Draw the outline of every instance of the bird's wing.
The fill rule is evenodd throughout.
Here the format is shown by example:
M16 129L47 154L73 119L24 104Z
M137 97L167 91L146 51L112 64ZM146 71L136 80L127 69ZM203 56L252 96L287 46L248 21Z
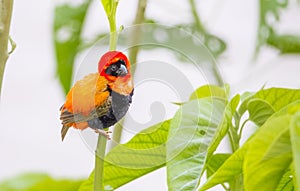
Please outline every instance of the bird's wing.
M79 123L86 122L92 119L100 117L106 114L111 106L112 101L112 97L110 95L102 104L97 106L93 109L90 112L88 116L84 115L81 113L76 113L74 114L70 112L67 110L62 111L60 118L62 120L62 124L65 126L71 126L75 123Z
M107 80L103 77L96 73L95 74L91 74L85 77L81 80L76 83L67 95L65 104L62 106L60 119L62 120L62 125L72 126L74 122L78 123L81 122L85 122L89 120L94 118L99 117L107 113L109 108L110 108L112 99L108 90L108 84Z

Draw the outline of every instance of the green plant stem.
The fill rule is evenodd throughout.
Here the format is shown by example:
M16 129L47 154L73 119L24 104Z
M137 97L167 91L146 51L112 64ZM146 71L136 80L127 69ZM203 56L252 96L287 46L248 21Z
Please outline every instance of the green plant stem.
M110 29L110 40L109 49L112 50L116 50L117 46L118 34L116 28L116 14L117 4L113 3L112 4L112 8L111 12L112 14L108 16L109 23Z
M109 48L112 52L112 50L116 50L117 47L118 35L116 24L116 19L115 14L111 14L108 18L110 27L110 46ZM113 140L110 145L110 149L112 149L116 144L120 142L122 130L122 123L121 125L119 121L118 123L116 123L114 127ZM113 3L112 8L112 13L116 13L116 11L117 5Z
M243 129L248 120L245 120L239 129L240 123L240 117L238 113L235 113L235 126L230 126L229 131L228 133L232 150L232 154L233 153L238 149L239 149L239 144L241 137ZM238 175L240 176L235 177L231 186L230 184L230 189L228 190L235 191L243 191L243 175Z
M231 148L233 153L237 150L239 149L240 134L237 133L238 129L237 127L232 126L230 127L229 128L229 132L228 132ZM234 179L232 186L231 184L229 190L234 191L243 191L243 176L241 175L235 178ZM244 122L243 124L245 124Z
M147 0L139 0L137 7L137 9L134 22L134 28L132 32L131 39L131 43L132 47L130 50L129 54L129 58L131 62L131 71L133 75L134 73L136 68L137 56L139 52L140 48L138 45L140 42L142 33L140 24L144 23L145 17L145 13L147 5Z
M240 140L242 136L242 132L244 128L244 127L248 121L251 121L248 119L246 120L245 120L241 126L238 134L239 140Z
M99 134L98 138L97 147L95 153L95 167L94 186L94 191L104 191L103 183L104 173L103 175L104 167L104 162L105 154L107 139L106 137L100 134Z
M198 31L202 33L206 33L205 27L203 25L198 14L196 7L195 0L190 0L190 4L192 13L194 18L194 21L196 25Z
M111 21L109 22L110 24L110 32L111 30L110 35L110 45L109 49L112 50L116 50L118 35L116 31L116 26L115 21Z
M98 139L97 146L95 153L95 165L94 186L94 191L104 191L103 178L104 180L104 162L106 147L107 142L107 138L99 133ZM116 14L117 4L119 3L112 2L111 14L108 17L110 29L110 39L109 50L116 50L117 46L118 34L116 30Z
M109 147L110 151L112 149L120 143L122 135L123 126L124 118L122 119L117 123L114 125L112 143L111 141Z
M11 18L13 5L13 0L0 0L0 96L1 94L2 85L4 73L6 63L9 56L8 50L9 34Z
M231 126L229 127L229 131L228 133L230 141L232 152L233 154L239 147L239 137L237 132L237 128L233 127L235 126Z

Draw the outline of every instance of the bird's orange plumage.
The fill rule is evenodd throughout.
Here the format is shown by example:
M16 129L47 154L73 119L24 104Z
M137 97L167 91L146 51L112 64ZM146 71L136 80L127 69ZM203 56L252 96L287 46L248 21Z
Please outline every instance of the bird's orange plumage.
M107 88L108 81L105 77L101 76L97 73L93 73L86 76L81 80L75 83L69 92L66 97L66 101L62 110L63 111L67 110L72 113L79 113L87 117L93 109L102 104L106 101L109 95L109 92L104 90ZM76 122L69 125L79 129L84 129L88 127L87 122Z
M108 81L104 78L106 77L101 76L100 77L98 73L94 73L86 76L81 80L76 83L71 89L67 95L66 97L66 101L64 107L65 108L70 112L75 113L81 113L84 115L89 115L90 111L97 106L102 104L107 98L109 96L109 92L105 91L107 87Z

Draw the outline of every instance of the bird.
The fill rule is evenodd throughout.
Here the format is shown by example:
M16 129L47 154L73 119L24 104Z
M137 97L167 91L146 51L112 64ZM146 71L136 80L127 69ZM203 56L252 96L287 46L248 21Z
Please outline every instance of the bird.
M62 124L61 135L62 142L63 141L68 131L71 127L82 130L89 128L109 139L111 131L106 130L111 126L112 126L124 117L128 110L131 103L134 90L133 80L130 71L130 62L126 55L119 51L107 51L100 59L98 63L98 72L89 74L84 77L75 83L66 96L66 101L60 108L60 119Z

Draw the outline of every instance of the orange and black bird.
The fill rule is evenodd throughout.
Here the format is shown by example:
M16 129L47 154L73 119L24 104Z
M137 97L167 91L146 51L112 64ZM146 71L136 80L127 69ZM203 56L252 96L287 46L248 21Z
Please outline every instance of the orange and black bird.
M67 94L65 103L60 107L60 119L62 122L61 136L63 141L66 134L70 127L83 130L89 127L95 130L95 132L100 133L110 139L107 128L113 125L121 119L126 113L132 101L133 92L134 88L130 72L130 63L127 57L122 52L116 51L109 51L102 56L98 64L98 72L90 74L78 81L74 85Z

